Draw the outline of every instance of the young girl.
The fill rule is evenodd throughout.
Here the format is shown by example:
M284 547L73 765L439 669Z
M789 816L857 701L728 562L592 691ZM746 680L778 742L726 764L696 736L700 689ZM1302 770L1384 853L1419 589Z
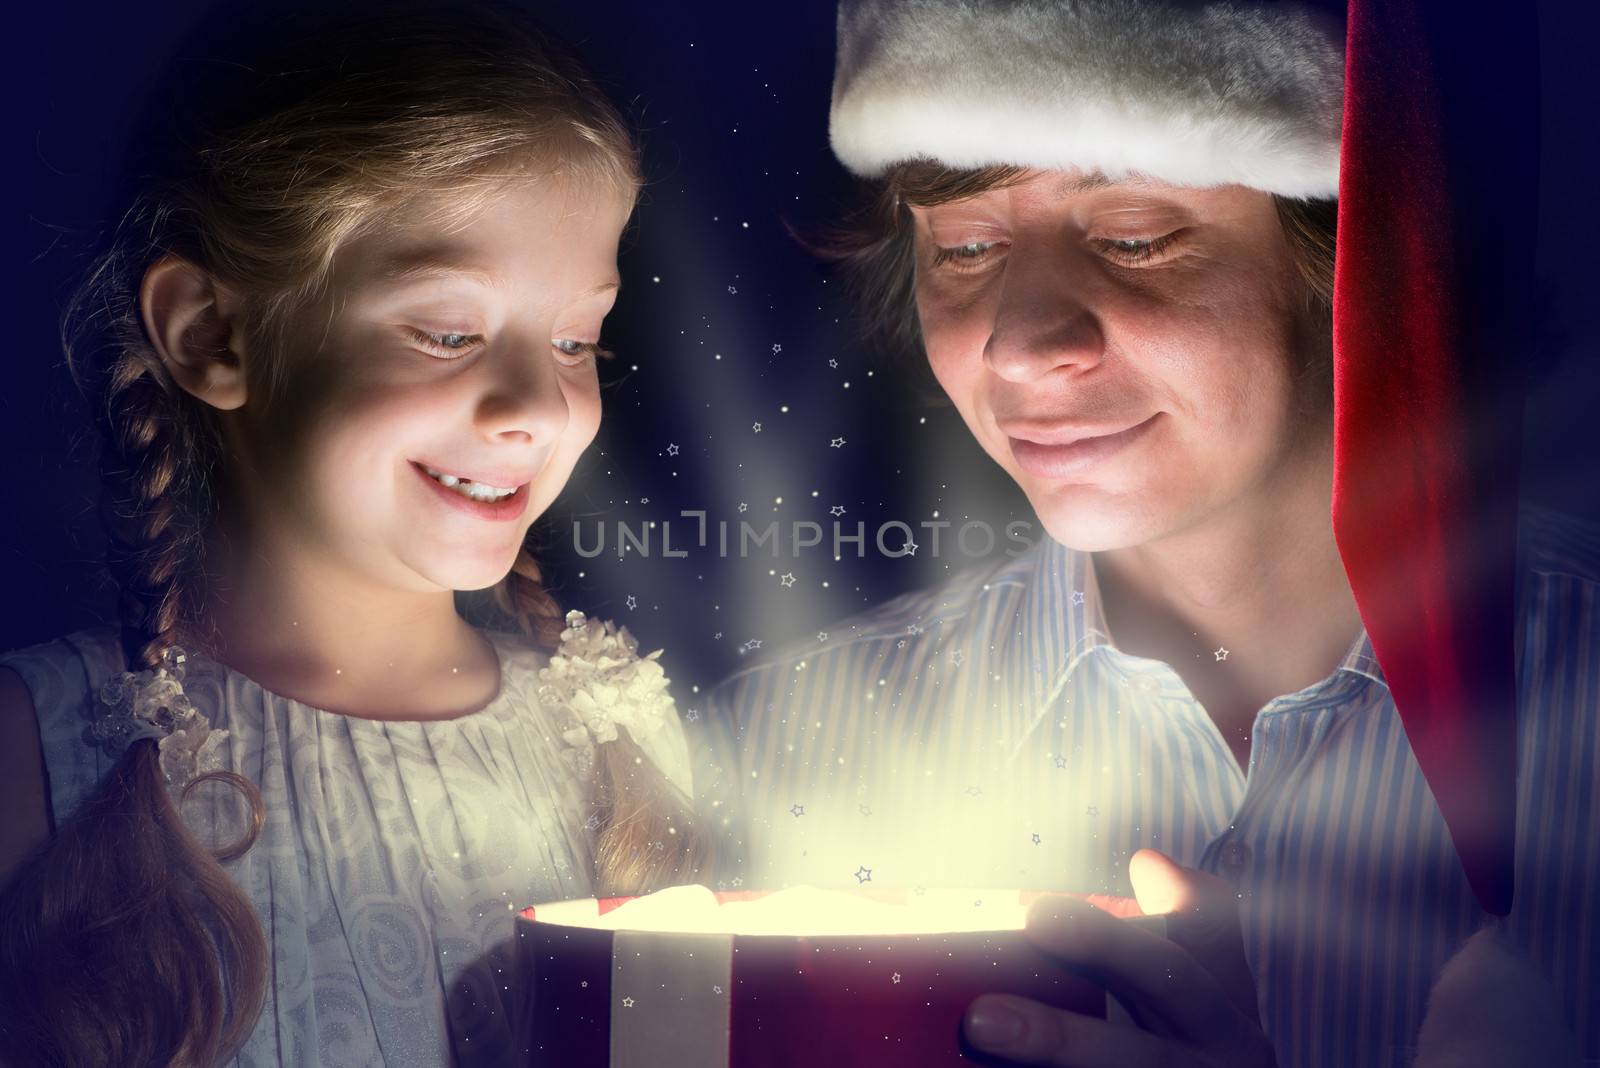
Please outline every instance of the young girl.
M154 176L69 314L69 359L103 430L104 514L123 621L119 631L86 631L4 656L0 674L0 798L11 822L0 845L0 1061L71 1066L478 1064L509 1063L512 910L540 901L635 891L693 879L700 853L686 814L687 756L659 666L609 627L559 613L523 543L529 526L560 490L598 427L597 339L617 290L616 249L640 181L625 127L585 77L515 19L486 13L437 15L388 7L381 17L295 30L290 49L274 62L214 64L229 91L196 87L169 166ZM491 588L520 633L475 628L456 614L452 591Z

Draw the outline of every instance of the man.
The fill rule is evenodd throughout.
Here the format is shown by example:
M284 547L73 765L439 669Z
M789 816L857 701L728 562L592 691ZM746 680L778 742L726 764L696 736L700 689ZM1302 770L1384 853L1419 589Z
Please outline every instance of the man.
M1288 4L862 2L842 6L831 138L844 164L880 183L883 223L853 249L889 316L915 314L888 329L919 339L932 372L983 448L1026 493L1049 537L1022 556L897 600L729 680L713 697L700 783L743 884L1012 886L1152 896L1153 873L1167 875L1187 902L1215 896L1219 876L1237 896L1248 977L1191 944L1176 955L1080 915L1076 938L1041 915L1035 934L1066 957L1088 961L1166 1026L1156 1039L1013 1000L981 999L966 1022L969 1042L1022 1063L1402 1064L1411 1060L1434 977L1488 913L1544 976L1590 1057L1600 1057L1600 1020L1585 1011L1600 945L1590 899L1600 854L1592 778L1600 687L1600 540L1545 511L1525 510L1516 546L1518 681L1471 657L1473 612L1455 631L1431 568L1458 558L1412 537L1442 506L1382 535L1382 519L1466 477L1446 460L1407 468L1406 437L1351 436L1379 391L1360 382L1387 353L1346 319L1338 366L1344 409L1335 408L1333 220L1340 179L1372 161L1339 138L1375 112L1343 114L1344 30L1338 21ZM1371 501L1372 471L1387 448L1392 484ZM1510 896L1511 810L1516 810L1518 896ZM1346 301L1376 280L1340 273ZM1492 519L1459 544L1497 543ZM1352 18L1352 37L1383 41Z

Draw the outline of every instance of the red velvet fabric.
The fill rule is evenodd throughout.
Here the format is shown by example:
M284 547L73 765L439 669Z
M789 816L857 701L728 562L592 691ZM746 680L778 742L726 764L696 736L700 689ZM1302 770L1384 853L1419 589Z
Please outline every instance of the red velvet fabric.
M1526 278L1530 275L1536 164L1536 47L1531 11L1406 0L1350 0L1334 307L1336 460L1332 515L1336 539L1358 606L1417 760L1436 798L1474 892L1485 910L1504 915L1512 901L1515 821L1516 713L1513 626L1517 462L1521 420L1520 342L1526 345Z

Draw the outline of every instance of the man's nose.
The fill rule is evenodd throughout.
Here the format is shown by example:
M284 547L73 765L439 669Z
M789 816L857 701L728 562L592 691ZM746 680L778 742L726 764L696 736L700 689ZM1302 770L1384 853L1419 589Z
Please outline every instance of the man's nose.
M477 422L485 437L492 441L510 441L543 446L557 439L566 427L570 414L555 361L547 343L542 347L534 345L520 345L497 352L487 362L488 384L477 405Z
M1086 369L1098 363L1104 352L1104 339L1099 320L1091 309L1086 284L1091 265L1075 262L1070 251L1036 246L1013 249L1006 261L993 326L984 350L984 360L994 373L1011 382L1029 382L1062 367Z

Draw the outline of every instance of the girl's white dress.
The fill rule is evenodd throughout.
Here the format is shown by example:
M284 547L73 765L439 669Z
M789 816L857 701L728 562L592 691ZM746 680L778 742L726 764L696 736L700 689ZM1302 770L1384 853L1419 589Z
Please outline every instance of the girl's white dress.
M590 839L582 806L584 784L569 763L554 715L537 701L538 671L548 660L521 636L486 631L501 658L501 691L487 707L458 719L435 722L382 722L329 713L270 692L227 666L191 654L184 689L217 729L226 729L223 765L258 784L265 804L265 824L256 845L227 869L254 900L273 953L265 1010L236 1065L326 1067L526 1064L512 1048L510 1009L514 917L528 904L593 896ZM107 772L113 758L83 738L102 683L123 669L114 631L86 631L0 656L27 683L38 714L53 822L70 815ZM209 782L197 787L184 807L185 820L204 840L222 844L244 823L236 789ZM689 759L681 727L675 718L643 745L670 781L689 793Z

